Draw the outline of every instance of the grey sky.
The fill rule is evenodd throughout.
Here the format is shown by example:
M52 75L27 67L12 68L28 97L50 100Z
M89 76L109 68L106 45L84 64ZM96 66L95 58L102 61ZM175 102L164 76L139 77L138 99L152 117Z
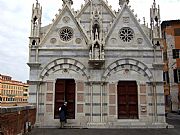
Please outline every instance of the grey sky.
M25 82L25 81L29 79L29 69L26 64L28 61L28 48L29 40L28 38L30 34L30 24L32 8L32 4L36 2L36 0L0 0L0 11L1 15L0 20L0 74L11 75L13 79ZM162 21L167 20L173 20L180 19L180 0L156 0L157 4L161 5L160 6L161 18ZM59 8L62 8L62 0L39 0L43 9L42 24L43 26L48 24L52 22L51 19L55 18L55 14L57 14ZM131 9L134 9L134 14L137 14L139 19L145 17L149 24L149 10L154 0L130 0ZM119 0L108 0L109 5L112 5L112 9L118 10L119 6L118 4ZM81 3L84 3L84 0L74 0L73 8L76 10L81 8Z

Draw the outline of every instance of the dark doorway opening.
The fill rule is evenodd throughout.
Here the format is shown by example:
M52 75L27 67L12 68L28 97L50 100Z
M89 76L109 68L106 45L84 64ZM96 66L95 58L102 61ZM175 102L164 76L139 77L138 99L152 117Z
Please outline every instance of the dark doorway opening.
M117 92L118 98L117 96L118 102L118 119L138 119L138 98L137 85L136 81L119 81L118 84L117 88Z
M67 105L68 114L67 119L75 119L75 80L73 79L57 79L55 86L55 100L54 117L55 119L59 119L59 107L63 105L64 101L67 101L68 104Z

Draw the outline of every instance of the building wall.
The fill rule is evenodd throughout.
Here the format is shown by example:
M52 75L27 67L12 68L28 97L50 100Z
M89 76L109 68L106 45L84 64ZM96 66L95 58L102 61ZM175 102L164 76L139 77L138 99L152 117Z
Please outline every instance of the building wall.
M18 81L12 80L10 76L0 75L1 76L0 81L0 91L1 91L0 93L1 103L6 102L23 102L23 95L24 91L22 90L27 89L28 89L28 85L24 83ZM27 101L27 96L25 97L26 99L26 103ZM27 90L26 91L27 93Z
M51 126L55 127L59 126L59 119L54 119L55 101L55 85L57 79L75 79L75 119L68 119L68 123L67 126L84 127L139 127L166 127L165 118L164 95L162 69L163 69L162 52L159 46L154 47L149 38L150 33L146 35L148 29L145 25L142 26L137 20L133 13L125 3L122 9L116 15L104 1L95 0L93 1L86 1L86 3L77 16L73 15L70 5L64 4L63 10L60 11L50 28L45 34L43 38L35 36L30 37L30 53L28 66L30 66L30 77L29 81L30 85L29 102L37 106L37 124L40 126ZM138 119L118 119L118 90L117 86L119 81L134 81L137 83ZM101 39L97 39L97 33L95 35L91 32L93 23L91 20L94 17L89 18L90 10L98 12L96 5L101 6L101 14L98 18L103 17L105 21L100 24L103 32L98 35ZM92 59L91 55L93 46L95 41L101 45L103 49L105 57L104 59ZM59 38L58 30L64 27L71 27L74 33L73 37L68 41L64 41ZM131 28L134 33L133 38L128 42L122 40L119 35L121 28ZM32 39L34 40L39 39L41 44L33 45L31 44ZM36 7L33 11L38 9L40 3L36 3ZM68 22L64 22L64 18L69 18ZM146 34L144 31L145 26L146 28ZM80 38L81 42L76 41ZM96 36L95 40L93 36Z
M16 107L18 106L14 107L1 107L0 114L0 128L1 134L8 135L26 134L27 133L31 131L35 124L36 117L36 108L33 106Z
M180 49L180 34L179 36L175 35L174 31L176 28L180 28L180 22L177 20L173 20L169 21L164 21L162 24L163 29L162 30L164 37L163 41L164 43L164 52L167 53L167 59L165 60L165 64L166 63L164 68L164 72L166 72L168 71L169 78L169 82L168 83L166 78L164 87L166 92L165 93L167 105L166 104L167 111L177 111L179 108L179 97L180 93L179 84L179 80L177 83L174 79L175 74L174 71L176 69L178 70L180 67L180 58L178 55L175 59L173 56L173 50L178 49L176 50ZM178 76L179 78L179 75Z
M23 101L26 102L27 102L29 94L28 88L29 90L29 85L27 84L23 86Z

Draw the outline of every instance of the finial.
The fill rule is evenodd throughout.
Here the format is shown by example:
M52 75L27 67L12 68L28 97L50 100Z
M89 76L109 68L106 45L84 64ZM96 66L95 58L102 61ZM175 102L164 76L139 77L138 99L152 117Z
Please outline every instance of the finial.
M146 25L146 21L144 16L143 19L144 25Z
M36 0L36 8L40 8L40 4L39 4L38 0Z
M70 5L73 5L73 0L62 0L65 5L66 3Z
M124 5L124 3L128 4L129 2L129 0L119 0L119 5L122 6Z
M153 4L156 9L156 1L154 0L154 3Z

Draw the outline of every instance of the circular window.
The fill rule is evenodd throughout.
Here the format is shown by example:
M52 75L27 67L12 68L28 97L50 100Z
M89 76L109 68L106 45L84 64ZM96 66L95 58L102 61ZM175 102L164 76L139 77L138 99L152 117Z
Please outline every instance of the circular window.
M65 16L63 19L64 24L65 23L69 23L70 19L68 16Z
M62 28L61 28L59 33L60 35L60 39L64 41L70 41L72 39L73 35L73 29L69 27L64 27Z
M77 44L80 44L82 40L80 39L82 38L78 38L75 40Z
M56 43L57 39L56 41L56 38L51 38L50 42L53 44Z
M120 29L119 33L120 39L124 41L125 42L130 42L133 38L134 32L131 28L125 27L121 29Z

